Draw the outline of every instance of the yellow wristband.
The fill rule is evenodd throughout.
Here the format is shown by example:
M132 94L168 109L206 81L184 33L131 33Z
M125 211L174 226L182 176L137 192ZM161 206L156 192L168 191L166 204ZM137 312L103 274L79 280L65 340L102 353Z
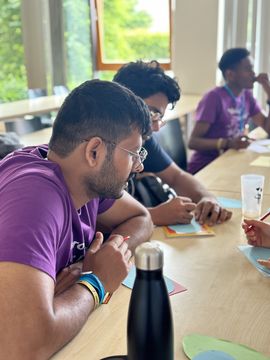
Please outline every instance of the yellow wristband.
M94 307L95 309L99 306L100 302L100 300L98 294L96 290L91 284L86 281L81 280L77 282L77 283L82 285L86 287L92 295L94 300Z

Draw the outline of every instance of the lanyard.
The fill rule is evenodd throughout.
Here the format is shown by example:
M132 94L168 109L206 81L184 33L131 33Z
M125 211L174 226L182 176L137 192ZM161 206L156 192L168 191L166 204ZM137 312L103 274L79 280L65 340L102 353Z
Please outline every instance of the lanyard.
M244 95L241 95L241 101L240 112L239 127L240 133L244 133L245 124L244 123L244 118L245 106L245 102ZM237 98L233 93L231 89L229 88L227 84L225 84L224 87L227 92L230 96L235 102L235 106L237 106Z

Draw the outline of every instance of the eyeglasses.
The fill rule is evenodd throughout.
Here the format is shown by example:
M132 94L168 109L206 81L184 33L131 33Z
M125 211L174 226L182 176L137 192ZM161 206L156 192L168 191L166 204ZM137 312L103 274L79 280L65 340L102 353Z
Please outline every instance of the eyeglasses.
M148 154L148 151L144 148L142 146L138 152L139 153L133 152L131 151L118 145L117 143L101 138L104 142L112 145L119 148L124 151L128 153L132 158L133 163L133 167L136 168L142 164L145 160ZM90 140L88 139L84 139L83 142L87 142Z
M163 125L167 122L166 121L163 117L163 116L160 112L152 110L150 110L150 113L152 122L156 122L157 121Z
M148 152L145 148L141 147L138 153L136 153L122 147L115 143L111 142L111 144L115 145L117 147L126 152L132 157L133 163L134 168L136 168L144 162L148 154Z

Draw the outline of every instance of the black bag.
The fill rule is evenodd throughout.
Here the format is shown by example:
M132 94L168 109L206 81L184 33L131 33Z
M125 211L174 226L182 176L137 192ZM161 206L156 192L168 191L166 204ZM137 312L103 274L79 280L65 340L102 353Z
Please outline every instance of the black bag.
M163 183L161 179L153 175L145 176L138 179L136 178L131 179L129 182L128 192L142 204L147 207L153 207L158 205L176 196L175 191L166 184Z

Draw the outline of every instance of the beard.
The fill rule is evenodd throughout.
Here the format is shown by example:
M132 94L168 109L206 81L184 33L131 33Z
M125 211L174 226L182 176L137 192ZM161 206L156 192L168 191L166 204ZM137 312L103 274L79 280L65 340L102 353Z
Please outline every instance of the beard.
M90 175L84 178L84 182L87 195L89 198L96 197L118 199L122 197L124 191L127 186L127 182L130 177L132 173L129 175L128 179L124 180L120 179L117 175L117 171L114 166L111 159L110 160L106 159L100 171L97 175Z

